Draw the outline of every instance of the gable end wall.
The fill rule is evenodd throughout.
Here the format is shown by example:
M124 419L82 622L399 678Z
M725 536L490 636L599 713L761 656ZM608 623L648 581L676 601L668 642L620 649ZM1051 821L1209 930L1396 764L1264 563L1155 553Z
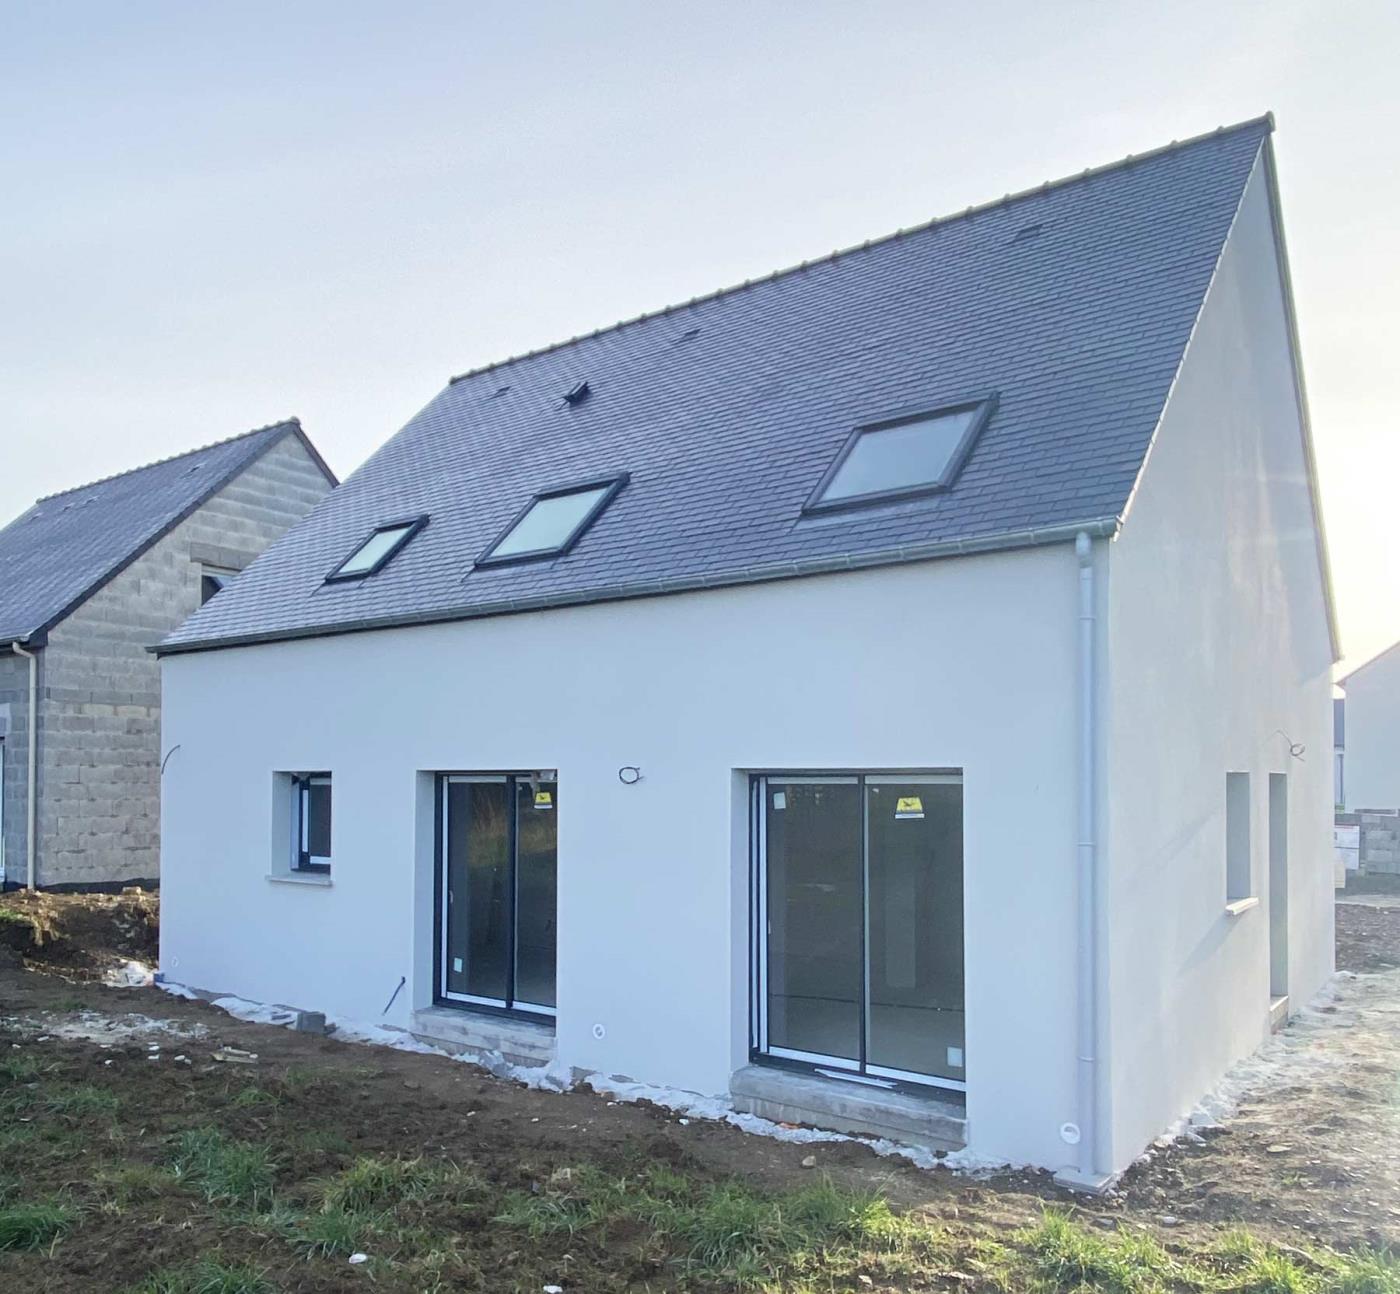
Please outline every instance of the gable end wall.
M1106 744L1106 1031L1112 1092L1111 1159L1118 1169L1193 1106L1234 1062L1253 1051L1268 1035L1270 999L1269 774L1286 774L1289 806L1288 993L1294 1010L1315 994L1332 970L1331 755L1331 648L1266 178L1262 163L1255 169L1122 531L1110 550ZM1226 913L1226 772L1250 773L1252 889L1259 906L1233 916ZM1306 746L1301 758L1290 755L1290 742Z
M38 882L41 886L102 883L157 878L159 870L160 667L147 648L187 618L199 606L202 563L244 567L313 507L331 487L297 436L287 435L51 631L44 651L40 711ZM7 870L11 881L23 878L23 752L15 750L6 766L19 765L19 807L6 806ZM14 767L7 767L7 782L14 783Z

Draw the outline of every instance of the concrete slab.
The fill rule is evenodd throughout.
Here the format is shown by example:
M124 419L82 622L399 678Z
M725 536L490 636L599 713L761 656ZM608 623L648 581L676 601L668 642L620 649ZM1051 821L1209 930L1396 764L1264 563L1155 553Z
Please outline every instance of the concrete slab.
M902 1143L938 1150L962 1149L966 1139L965 1107L960 1099L934 1092L924 1095L753 1064L733 1073L729 1089L736 1109L775 1121L806 1124L827 1130L883 1137Z
M410 1022L410 1032L422 1041L438 1046L456 1055L482 1055L496 1051L512 1064L532 1067L548 1065L556 1056L555 1032L550 1025L442 1007L432 1007L413 1011Z

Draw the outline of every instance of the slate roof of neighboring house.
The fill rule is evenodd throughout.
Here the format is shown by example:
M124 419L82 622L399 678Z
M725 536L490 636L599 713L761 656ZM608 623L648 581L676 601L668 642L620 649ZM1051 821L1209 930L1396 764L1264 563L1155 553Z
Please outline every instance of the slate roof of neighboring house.
M331 481L335 479L302 431L296 419L292 419L37 500L33 506L0 531L0 644L35 640L50 629L286 435L298 435Z
M1087 523L1105 534L1123 513L1248 180L1273 125L1266 117L1092 171L460 376L237 581L160 644L165 651L471 616L712 586L1035 542ZM999 403L952 488L940 495L807 517L802 508L854 427L910 407L929 407L992 391ZM474 561L537 491L625 470L631 479L572 550L552 560L474 569ZM324 576L378 524L425 513L430 521L381 572L360 582L324 583ZM575 405L562 397L585 379L591 394Z

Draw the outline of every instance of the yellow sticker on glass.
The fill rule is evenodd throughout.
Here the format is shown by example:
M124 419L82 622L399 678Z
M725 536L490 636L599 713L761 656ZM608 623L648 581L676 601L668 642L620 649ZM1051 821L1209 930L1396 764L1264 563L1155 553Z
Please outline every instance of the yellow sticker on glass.
M537 810L552 810L553 806L552 794L550 792L541 790L534 793L534 808Z
M910 797L900 797L897 802L895 816L897 820L908 819L920 819L925 818L921 798L916 796Z

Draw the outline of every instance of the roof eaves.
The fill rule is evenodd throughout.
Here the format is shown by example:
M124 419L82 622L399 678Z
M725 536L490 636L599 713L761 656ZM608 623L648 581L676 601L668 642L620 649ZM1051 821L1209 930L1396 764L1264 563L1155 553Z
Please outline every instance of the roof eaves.
M711 573L660 581L643 581L532 597L510 598L459 608L363 619L330 626L315 626L172 643L164 642L147 649L160 657L286 641L487 618L527 612L693 592L956 557L1074 542L1081 532L1096 538L1110 538L1119 530L1120 518L1104 517L1056 526L901 546L896 549L753 565L718 574Z
M920 224L897 229L892 233L837 249L825 255L774 270L769 273L628 318L594 330L468 369L449 378L449 386L519 362L566 349L571 346L728 296L866 251L896 240L975 217L1019 201L1077 184L1216 138L1263 126L1271 133L1276 126L1271 112L1151 149L1036 185L942 216L935 216Z
M1332 577L1329 549L1324 522L1309 404L1301 359L1301 346L1291 274L1282 221L1282 210L1272 140L1266 137L1262 150L1271 219L1271 229L1280 272L1282 296L1289 343L1290 361L1297 411L1302 432L1306 476L1322 585L1332 661L1334 665L1342 658L1341 638Z

